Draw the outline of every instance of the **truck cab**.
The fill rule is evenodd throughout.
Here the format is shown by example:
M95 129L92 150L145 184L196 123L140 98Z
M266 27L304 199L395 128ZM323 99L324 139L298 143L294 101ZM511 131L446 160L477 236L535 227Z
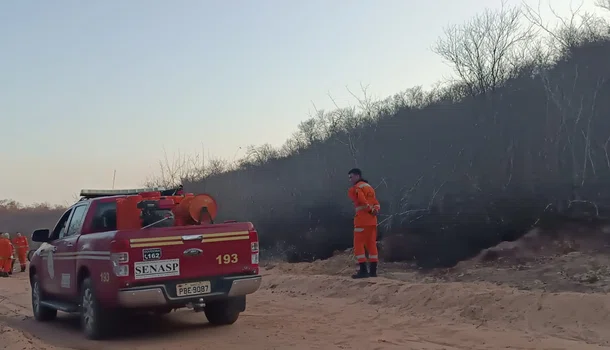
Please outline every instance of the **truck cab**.
M59 311L80 314L84 334L91 339L99 339L111 335L115 317L126 311L164 314L176 309L187 307L204 312L209 322L215 324L233 324L245 309L247 295L255 292L260 287L258 234L251 222L235 222L215 223L216 203L210 195L180 194L181 189L154 188L126 190L83 190L79 201L64 212L53 229L38 229L32 235L32 240L42 244L31 256L29 275L32 288L32 308L37 321L48 321L54 319Z

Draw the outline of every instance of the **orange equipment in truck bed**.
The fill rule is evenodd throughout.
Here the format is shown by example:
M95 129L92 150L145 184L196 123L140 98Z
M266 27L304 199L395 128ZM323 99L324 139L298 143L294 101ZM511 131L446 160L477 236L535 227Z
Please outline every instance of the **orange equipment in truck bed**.
M161 196L160 192L148 192L130 196L117 199L117 230L137 229L151 225L161 224L165 220L164 226L180 226L213 223L217 213L217 204L213 197L207 194L194 195L190 194L175 196Z

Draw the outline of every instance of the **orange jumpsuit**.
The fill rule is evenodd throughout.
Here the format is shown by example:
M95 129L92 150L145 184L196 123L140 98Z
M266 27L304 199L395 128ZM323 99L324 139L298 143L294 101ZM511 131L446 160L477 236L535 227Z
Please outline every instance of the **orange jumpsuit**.
M11 272L12 265L12 261L11 257L13 253L13 248L11 243L9 239L5 238L0 238L0 273L6 273Z
M17 236L13 241L17 254L20 264L22 270L26 269L27 253L29 248L29 244L27 238L23 236Z
M378 262L377 237L377 214L380 210L380 206L376 196L375 191L371 185L364 181L360 181L349 189L348 194L350 198L353 202L355 207L354 228L354 254L360 264L367 262L365 251L368 252L368 259L370 263Z

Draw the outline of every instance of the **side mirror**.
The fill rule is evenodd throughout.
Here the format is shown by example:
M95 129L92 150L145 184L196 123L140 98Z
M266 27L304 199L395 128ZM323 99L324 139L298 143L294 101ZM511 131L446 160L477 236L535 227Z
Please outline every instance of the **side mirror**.
M32 234L32 241L35 242L45 243L49 242L50 230L48 229L37 229L39 230L35 230Z

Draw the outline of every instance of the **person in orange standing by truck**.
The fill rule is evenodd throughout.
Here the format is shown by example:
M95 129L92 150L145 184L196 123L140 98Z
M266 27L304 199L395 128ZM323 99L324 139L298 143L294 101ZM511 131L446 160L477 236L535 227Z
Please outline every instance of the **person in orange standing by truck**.
M26 237L22 236L21 232L17 232L15 237L13 241L17 254L20 264L21 272L25 272L26 268L27 253L29 249L29 243Z
M355 168L348 171L349 179L352 185L347 193L353 202L355 207L354 226L354 254L359 264L359 271L351 277L356 279L377 276L378 253L377 246L377 215L380 210L380 206L376 196L374 188L362 177L361 169ZM367 259L365 253L365 249L368 254L368 259L369 265L367 270Z
M12 265L12 261L11 257L13 253L13 247L10 241L8 233L4 233L0 235L0 277L9 277L9 272L11 272Z

